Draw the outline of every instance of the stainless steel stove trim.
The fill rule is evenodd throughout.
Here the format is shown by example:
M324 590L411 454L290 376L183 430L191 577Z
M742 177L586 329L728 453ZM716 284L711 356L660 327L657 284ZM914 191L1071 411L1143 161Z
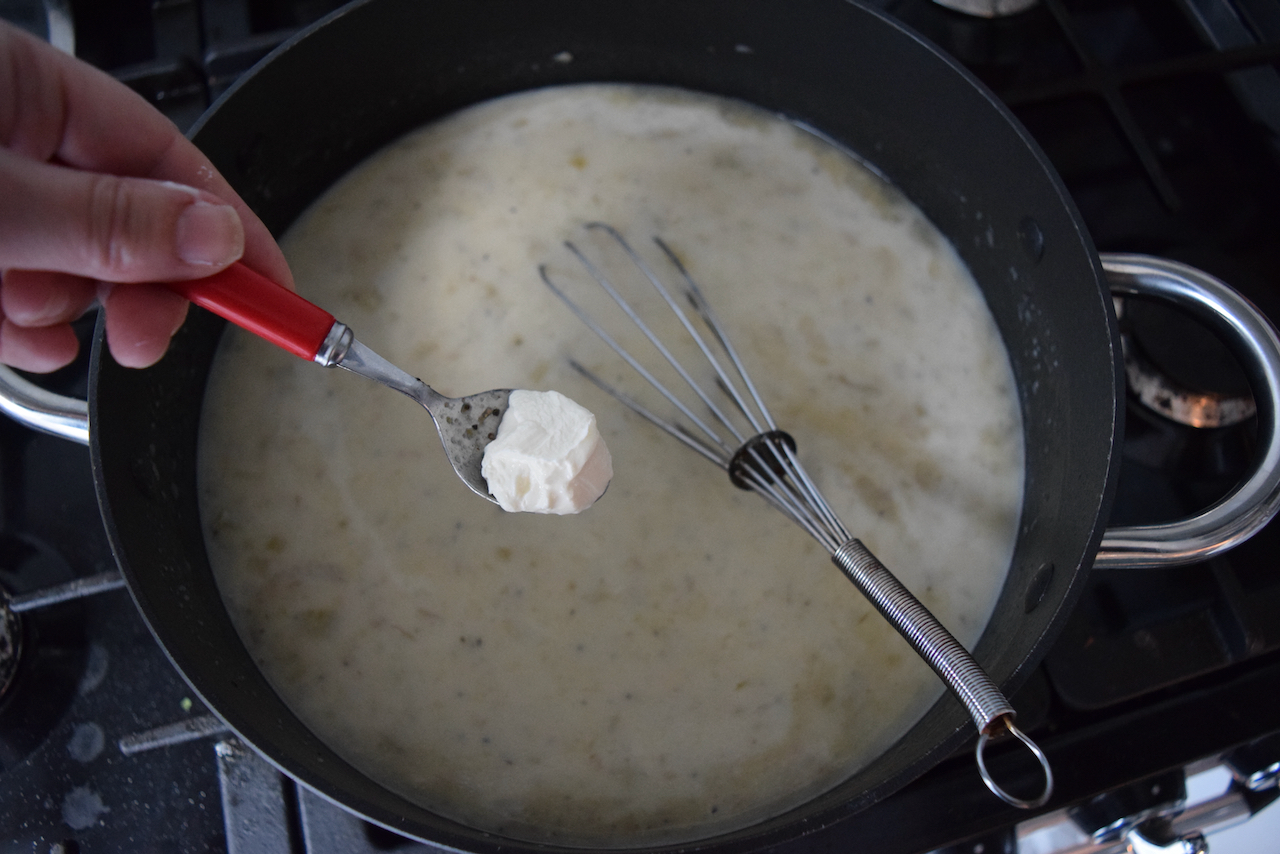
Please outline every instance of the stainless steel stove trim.
M1075 824L1066 808L1018 823L1016 830L1019 854L1151 854L1156 851L1177 854L1196 852L1207 836L1246 822L1254 814L1242 785L1216 756L1188 766L1183 771L1189 783L1202 776L1211 786L1213 779L1231 778L1225 789L1204 799L1197 799L1190 792L1186 800L1168 805L1161 813L1172 839L1162 845L1138 833L1136 825L1128 827L1122 835L1092 838Z

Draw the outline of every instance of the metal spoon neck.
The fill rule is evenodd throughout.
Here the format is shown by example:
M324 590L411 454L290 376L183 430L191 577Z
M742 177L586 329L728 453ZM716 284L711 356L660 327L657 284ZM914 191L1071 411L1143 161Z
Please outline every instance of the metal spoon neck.
M351 329L341 322L335 322L315 358L316 362L327 367L339 367L379 383L404 394L429 410L446 399L423 382L392 363L355 338Z

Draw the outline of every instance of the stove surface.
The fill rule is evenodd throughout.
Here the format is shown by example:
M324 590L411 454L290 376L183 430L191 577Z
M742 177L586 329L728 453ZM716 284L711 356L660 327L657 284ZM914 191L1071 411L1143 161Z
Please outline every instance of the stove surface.
M374 827L296 786L239 743L192 693L152 639L119 580L97 513L87 450L0 419L0 585L20 610L4 644L23 648L9 685L0 692L0 851L335 852L435 850ZM881 804L782 850L874 850L878 852L1112 850L1129 815L1182 831L1244 818L1275 798L1274 775L1250 789L1237 779L1197 810L1178 804L1186 779L1230 765L1241 779L1280 761L1280 601L1280 527L1273 523L1241 548L1206 563L1176 569L1095 572L1076 611L1043 664L1013 700L1022 724L1048 753L1057 774L1057 795L1038 816L1007 808L983 789L966 749ZM1043 0L1011 16L973 17L925 0L875 0L872 4L903 20L951 52L1010 105L1058 169L1100 251L1149 252L1192 263L1234 285L1272 318L1280 318L1280 6L1279 0ZM49 34L73 35L77 53L135 87L185 128L241 73L290 35L337 4L323 0L129 0L40 4L5 0L0 14ZM1206 430L1179 425L1131 398L1113 524L1140 524L1185 515L1221 497L1243 474L1256 442L1254 419ZM1124 306L1125 331L1145 356L1178 388L1233 400L1243 393L1238 366L1217 340L1173 313L1134 303ZM40 380L55 391L84 396L84 363ZM1095 846L1079 828L1115 825ZM1060 829L1070 849L1040 845ZM66 585L88 579L92 596Z

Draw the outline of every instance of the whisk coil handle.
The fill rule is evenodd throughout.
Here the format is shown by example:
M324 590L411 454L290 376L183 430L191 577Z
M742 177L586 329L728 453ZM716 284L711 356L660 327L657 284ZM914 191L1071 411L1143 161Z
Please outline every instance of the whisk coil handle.
M980 734L976 754L984 782L999 797L1014 806L1030 808L1043 805L1052 793L1052 774L1043 752L1013 725L1014 710L1000 690L971 655L907 588L857 539L853 537L832 553L832 560L928 664L967 708ZM1041 797L1028 801L1009 794L996 783L987 771L984 752L991 737L1006 731L1025 743L1040 762L1046 778L1046 785Z
M917 653L929 664L965 705L981 733L996 720L1013 712L1012 706L969 653L924 606L857 538L848 541L833 553L833 561L903 636Z

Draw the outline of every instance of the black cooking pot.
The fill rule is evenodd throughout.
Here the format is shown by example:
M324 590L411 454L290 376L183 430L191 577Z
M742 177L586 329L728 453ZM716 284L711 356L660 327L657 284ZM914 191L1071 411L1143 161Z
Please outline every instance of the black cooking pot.
M950 58L879 13L839 0L660 0L623 4L573 0L370 0L345 9L283 46L217 103L194 130L194 140L277 235L339 176L384 144L425 122L481 100L545 85L610 81L671 85L744 100L810 126L875 166L948 236L981 286L1010 355L1022 405L1027 463L1021 526L1007 581L974 656L1007 693L1037 664L1074 602L1099 546L1116 477L1123 394L1119 336L1102 266L1067 194L1042 153L1004 107ZM94 346L89 414L93 468L110 541L132 592L154 634L198 694L237 734L292 777L371 820L412 837L474 851L537 849L541 846L498 838L440 817L383 788L347 763L299 722L258 671L228 618L208 564L197 502L196 449L205 379L224 323L195 310L163 362L145 371L123 369L109 359L100 330ZM884 797L951 753L974 734L963 706L947 694L892 748L840 786L787 814L711 841L725 851L773 845L834 822ZM1117 281L1139 282L1144 274L1111 262ZM1262 403L1262 432L1274 433L1274 403ZM1275 371L1256 370L1253 379L1276 386Z

